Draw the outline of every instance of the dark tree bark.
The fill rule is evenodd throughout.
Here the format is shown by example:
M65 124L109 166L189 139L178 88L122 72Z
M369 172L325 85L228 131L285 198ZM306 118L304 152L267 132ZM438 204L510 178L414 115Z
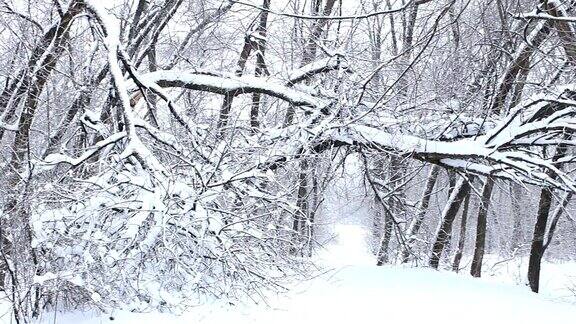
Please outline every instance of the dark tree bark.
M539 290L541 263L542 258L545 251L544 240L547 224L552 203L552 189L548 188L543 188L541 191L537 214L537 217L534 229L529 261L528 274L527 274L530 287L532 291L537 293ZM567 147L564 145L559 145L552 160L556 161L564 157L567 151Z
M576 65L576 36L572 24L568 21L559 19L557 20L553 20L554 29L555 29L559 37L567 59L567 62L571 65ZM550 2L546 0L540 0L543 9L548 14L555 17L564 18L565 11L560 9L556 2ZM566 9L571 10L574 6L573 2L564 5Z
M403 45L402 48L403 53L400 59L400 67L404 70L409 68L409 62L412 55L412 51L414 30L416 23L416 19L418 12L418 5L413 2L408 9L408 15L404 25ZM398 84L399 94L401 99L406 99L408 95L408 78L401 75Z
M537 293L539 290L539 283L542 257L547 247L544 243L544 238L552 202L552 190L544 187L541 191L536 220L531 247L528 272L528 279L531 290ZM561 40L567 58L566 61L570 66L576 63L576 49L575 45L576 35L574 35L572 27L565 21L559 20L551 20L546 23L553 23L556 30ZM562 16L562 11L558 10L555 3L548 3L548 1L541 1L544 9L548 14L558 17ZM561 144L555 153L554 160L558 160L566 154L567 148ZM550 238L554 231L556 218L555 216L551 227ZM554 78L552 82L556 82L558 78Z
M468 214L470 198L470 193L469 193L465 198L462 213L461 220L459 237L458 244L458 248L456 253L454 259L452 267L453 271L459 272L461 259L463 255L463 253L465 246Z
M461 178L457 182L447 203L442 214L442 218L432 250L432 254L429 260L429 266L435 269L438 268L441 256L452 230L452 226L459 209L463 201L470 190L470 185L467 179Z
M268 11L261 11L259 23L257 30L258 36L257 46L258 50L256 56L256 63L255 76L258 77L267 74L267 70L265 62L266 39L267 31L267 27ZM254 93L252 96L252 105L250 113L250 125L253 132L260 127L259 119L259 115L261 95L260 93ZM270 6L270 0L264 0L262 7L268 9Z
M496 114L500 113L503 107L505 107L505 102L507 97L513 88L514 82L518 76L519 73L528 66L531 57L534 52L548 37L551 31L552 22L546 22L541 25L537 26L537 30L535 32L534 37L530 40L531 44L519 48L515 56L515 60L510 63L501 80L502 80L499 84L490 109L491 112Z
M384 215L384 229L380 249L378 255L378 265L388 262L388 252L390 240L393 231L394 217L404 214L405 210L404 205L402 202L405 198L405 191L401 183L405 173L406 167L402 157L395 155L390 155L390 183L392 190L396 191L389 200L388 204L389 208ZM418 7L416 4L412 4L409 9L409 17L404 29L402 46L404 52L401 58L402 65L406 65L411 56L414 30L415 26ZM404 99L408 96L407 87L407 80L403 75L399 75L399 93L401 98ZM408 250L407 245L403 249Z
M148 5L148 1L146 0L139 0L138 3L130 28L128 39L132 39L135 37L139 22L141 17L143 13L146 9Z
M47 148L42 155L43 159L50 154L57 152L59 147L63 141L65 135L74 119L90 104L92 91L96 87L104 80L109 71L107 67L102 68L94 80L89 86L89 90L81 91L79 95L75 99L70 107L67 111L56 130L56 131L50 138L48 142Z
M380 225L380 219L383 219L383 227L382 232L379 238L379 242L378 249L376 254L377 264L379 266L389 262L389 245L391 238L393 229L396 222L394 216L391 212L391 199L386 199L380 195L380 186L376 185L375 181L371 174L370 170L367 169L365 175L374 193L374 199L377 207L376 218L378 221L378 225ZM375 177L382 178L384 173L384 163L382 159L377 161L376 167L371 171L377 171ZM388 190L394 190L393 185L391 185L392 188L387 187Z
M302 55L302 60L300 66L301 67L313 62L316 57L317 48L317 44L324 30L325 26L329 23L329 19L321 19L314 21L311 27L311 31L307 39ZM289 105L286 112L284 120L284 126L292 124L294 119L295 109L294 105ZM329 16L332 11L335 4L336 0L327 0L322 13L325 16ZM320 10L320 5L321 1L316 1L312 7L312 15L317 15Z
M264 59L265 41L267 26L268 12L264 10L260 14L259 22L254 31L258 34L257 39L255 39L251 29L247 32L237 65L235 73L238 76L242 76L244 72L247 63L252 51L257 51L256 57L257 57L255 76L263 75L266 69ZM221 108L217 126L218 131L222 134L222 131L227 125L234 98L239 93L231 91L225 94ZM259 105L261 95L258 93L253 93L253 102L251 112L251 126L259 127L258 119ZM263 8L269 8L270 4L270 0L263 0Z
M489 208L494 182L494 178L488 177L484 185L483 189L478 213L476 233L475 248L471 268L471 275L474 277L480 277L481 273L482 263L485 250L487 222L487 215Z
M535 224L529 262L528 275L528 279L530 287L533 292L539 292L539 284L541 265L541 261L544 251L544 237L552 201L552 191L547 188L541 190L537 214L537 219Z
M293 228L292 228L294 237L293 240L294 247L299 247L299 250L293 249L293 253L303 255L304 251L300 245L302 237L306 235L306 224L310 211L308 199L309 198L308 163L307 159L303 158L300 163L300 169L298 182L297 203L298 210L293 217Z
M388 251L393 229L393 218L392 220L393 215L390 214L390 210L381 205L383 210L384 218L384 224L383 233L379 249L377 255L377 265L380 266L385 264L389 262L389 251Z

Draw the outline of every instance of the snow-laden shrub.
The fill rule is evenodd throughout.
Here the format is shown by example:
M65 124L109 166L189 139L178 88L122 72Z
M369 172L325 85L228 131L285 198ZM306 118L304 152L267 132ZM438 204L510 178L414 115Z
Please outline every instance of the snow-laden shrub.
M180 176L168 178L123 163L118 171L109 165L107 172L83 178L67 173L59 183L43 188L44 194L35 210L33 221L33 246L38 252L40 262L33 282L35 287L40 287L41 303L50 308L77 308L83 306L96 306L101 309L116 307L142 310L153 309L169 309L195 303L201 296L232 297L268 286L275 286L289 268L297 264L289 260L290 226L284 219L290 207L256 190L254 184L259 180L240 181L210 188L195 185L193 179Z

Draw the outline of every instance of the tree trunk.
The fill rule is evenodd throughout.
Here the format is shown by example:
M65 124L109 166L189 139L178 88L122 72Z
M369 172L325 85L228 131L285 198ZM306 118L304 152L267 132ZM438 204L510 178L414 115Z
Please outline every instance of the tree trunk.
M401 157L393 154L390 157L390 184L393 190L398 192L392 195L388 204L389 208L384 216L384 231L377 262L378 265L388 262L388 252L390 239L392 235L394 217L397 217L405 212L404 206L402 203L405 197L405 191L401 184L405 171L405 167ZM401 58L401 64L407 67L412 51L413 34L416 20L418 6L414 4L410 6L409 17L404 29L403 40L403 49L404 53ZM399 94L401 99L405 100L408 95L407 88L407 80L402 73L399 77ZM404 249L408 249L405 245Z
M537 293L539 290L539 285L541 262L543 255L545 251L544 240L547 224L552 203L552 189L548 188L543 188L541 191L537 214L537 218L534 229L529 261L528 274L527 274L530 287L532 291ZM564 157L567 150L567 146L560 144L556 150L553 160L556 161Z
M389 244L391 239L393 228L393 218L392 220L393 215L390 214L390 210L386 209L384 205L382 205L382 209L384 209L384 225L382 238L380 243L380 247L377 256L377 265L380 266L389 262Z
M544 251L544 237L547 225L547 223L552 201L552 191L547 188L541 190L540 198L538 207L537 218L534 230L529 261L528 275L528 279L531 290L537 293L539 290L539 281L540 277L541 261Z
M471 275L474 277L480 277L481 273L482 263L485 250L487 222L487 215L490 203L491 196L494 183L494 178L488 177L484 185L479 208L477 222L476 235L475 248L471 268Z
M459 238L458 245L458 249L455 255L452 267L453 271L459 272L461 259L463 254L466 238L467 222L469 206L470 196L470 192L465 198L463 208L461 222Z
M394 222L394 218L404 213L404 207L402 203L404 199L405 193L401 183L403 178L404 172L401 158L395 155L390 155L390 164L389 168L390 172L390 189L397 192L391 194L387 202L388 208L385 208L384 202L381 203L384 209L384 223L383 234L377 258L377 265L381 265L389 262L389 246L392 235Z
M301 219L295 218L294 221L293 226L299 228L299 233L304 235L305 226L311 226L310 221L311 212L308 201L309 197L309 168L307 158L303 158L300 164L298 191L298 206L300 210ZM314 21L311 35L310 35L303 54L301 66L303 66L313 61L316 55L316 42L322 33L324 27L328 22L328 20L324 19L322 20ZM289 105L288 110L285 116L285 125L292 123L294 112L294 105ZM328 16L331 12L335 2L335 0L328 0L324 9L324 15ZM313 3L312 13L313 15L318 14L320 2ZM312 233L312 229L308 229L307 232ZM267 26L263 26L263 30L265 30Z
M255 50L257 51L256 58L256 65L255 74L257 77L263 75L266 70L264 59L264 55L266 44L265 40L267 28L268 11L263 10L260 14L259 22L254 31L259 35L255 40L250 29L245 36L244 44L237 64L237 68L235 72L236 76L242 76L251 53ZM217 125L218 132L222 135L223 130L227 125L234 98L238 94L233 92L225 94L221 108ZM261 94L255 92L252 96L252 106L250 116L250 123L252 128L259 127L258 118ZM271 0L263 0L263 8L269 8Z
M314 21L311 27L311 32L308 37L302 54L302 60L300 66L301 67L313 62L316 57L317 43L324 32L324 28L328 23L330 19L320 19ZM284 120L284 127L285 127L293 123L295 111L295 107L293 105L289 105L286 112ZM323 16L328 16L330 15L335 4L336 0L327 0L322 13ZM319 14L321 0L316 2L312 3L312 15L316 15Z
M259 77L267 73L267 70L265 62L266 38L267 32L267 27L268 11L262 11L260 15L260 19L257 31L259 38L257 42L257 46L258 50L256 56L256 63L255 76ZM261 95L260 93L254 93L252 96L252 105L250 113L250 125L253 132L259 128L259 115ZM266 9L270 8L270 0L264 0L262 7Z
M455 187L447 202L442 214L442 218L436 237L435 242L433 245L432 254L429 260L429 266L435 269L437 269L444 249L446 245L452 229L453 222L464 199L470 190L470 185L467 179L460 178L457 182Z
M408 262L411 251L409 250L416 240L416 236L420 229L424 220L424 218L428 209L429 203L432 196L432 191L434 187L437 180L440 169L440 166L433 165L430 169L422 196L417 208L417 213L411 223L408 230L408 237L406 247L402 250L401 262L404 263Z
M303 158L300 163L299 179L297 197L297 204L298 210L293 219L293 231L294 235L293 244L294 244L293 251L295 254L299 253L303 255L302 239L305 233L306 222L309 216L309 206L308 201L309 195L308 172L308 162L306 158Z
M67 12L63 15L59 24L49 30L45 36L55 46L35 49L28 65L30 67L37 66L30 78L29 86L23 110L18 119L18 126L11 149L11 156L5 179L8 190L5 204L2 208L7 222L2 222L0 230L2 246L1 254L5 265L1 266L0 282L4 283L6 274L10 273L13 309L17 321L38 315L39 292L40 286L34 286L33 278L41 271L35 249L32 244L33 234L31 226L29 192L31 182L29 164L30 158L30 135L40 97L51 73L55 69L58 59L64 48L69 36L68 32L75 16L82 10L83 4L79 1L71 1Z
M530 44L520 47L516 52L514 60L509 65L503 76L498 83L497 90L491 105L490 111L496 114L500 113L505 104L506 99L513 87L514 82L521 70L526 68L534 51L544 42L550 33L552 24L549 20L538 24L535 28L531 35Z

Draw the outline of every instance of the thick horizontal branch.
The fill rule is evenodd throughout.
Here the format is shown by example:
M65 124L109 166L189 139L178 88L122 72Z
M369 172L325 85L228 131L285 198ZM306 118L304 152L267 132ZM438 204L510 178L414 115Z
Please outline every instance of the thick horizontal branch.
M267 78L262 78L250 76L237 76L229 74L201 71L155 71L157 72L148 73L141 76L142 81L155 83L162 87L177 87L220 94L235 94L260 93L281 99L296 106L322 109L328 106L328 101L326 101L300 91L296 90Z
M515 16L515 18L526 19L535 19L550 20L568 22L576 22L576 17L568 16L564 17L560 16L560 17L544 13L529 13L527 14L522 14Z
M431 140L407 134L392 133L370 126L356 124L334 128L321 134L311 135L311 142L296 148L290 148L285 152L277 152L266 162L259 164L259 169L277 169L291 160L298 159L309 153L320 153L335 147L350 146L388 154L395 154L467 173L524 182L533 185L557 188L569 191L576 191L576 183L556 166L561 161L554 161L538 156L531 152L519 149L513 150L496 150L486 146L484 136L480 136L475 139L463 139L455 141L443 141ZM299 142L306 142L302 138Z
M539 157L532 153L519 150L495 150L485 145L483 137L447 142L428 140L409 135L399 134L390 134L372 127L359 125L352 125L349 132L351 137L357 144L385 151L390 151L409 156L424 161L481 175L498 177L522 181L543 186L550 186L572 191L576 191L576 183L553 164L550 160Z

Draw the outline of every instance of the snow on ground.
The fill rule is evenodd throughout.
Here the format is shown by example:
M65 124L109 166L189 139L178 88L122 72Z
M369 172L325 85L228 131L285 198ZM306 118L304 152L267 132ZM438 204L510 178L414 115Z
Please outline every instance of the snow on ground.
M143 314L118 311L108 314L98 314L94 312L80 312L69 314L46 313L40 323L85 324L117 323L122 324L188 324L192 323L207 324L232 323L238 324L351 323L443 323L518 323L529 324L556 323L574 323L576 316L576 305L559 301L558 297L566 296L575 297L569 291L571 274L576 275L576 263L545 264L543 274L543 294L533 294L522 283L525 272L523 259L497 263L495 256L487 256L484 279L470 278L464 270L459 274L422 268L396 267L374 267L374 257L370 254L367 242L368 232L361 224L348 223L332 226L332 239L320 255L319 263L330 269L308 281L293 283L291 292L284 295L270 295L266 305L230 305L225 301L206 304L191 308L181 315L154 313ZM3 317L4 323L9 323L8 317Z
M373 222L371 218L366 216L373 213L370 209L373 204L372 198L366 193L363 178L362 162L354 155L350 155L346 158L343 168L338 170L335 177L325 193L325 197L315 224L316 228L316 239L322 247L318 253L320 263L330 266L339 266L349 264L374 264L374 258L370 253L370 247Z
M542 266L540 284L540 295L550 300L561 302L567 302L576 305L576 261L543 261ZM528 257L524 257L508 258L496 255L485 255L483 265L483 276L482 280L486 281L523 286L528 286L527 278ZM463 262L471 263L470 257L467 257ZM467 275L470 270L466 269L461 272Z
M167 324L202 323L206 324L221 323L266 323L290 324L297 323L397 323L483 323L573 323L576 318L576 307L570 304L554 302L530 292L524 287L483 281L451 273L418 268L380 267L364 264L341 267L309 281L295 285L293 291L289 295L272 298L269 307L262 305L235 307L212 304L191 309L181 316L154 313L150 314L134 314L127 312L120 312L98 316L92 313L60 315L48 314L42 323L89 324L109 323L138 324L158 323Z
M211 303L192 308L179 316L159 313L137 314L126 312L115 312L111 314L82 313L68 314L47 314L41 323L84 324L118 323L125 324L186 324L193 323L208 324L231 323L239 324L350 323L443 323L518 323L529 324L556 323L574 323L576 316L576 305L559 301L553 297L556 291L549 284L562 270L567 275L576 268L576 263L548 264L544 266L543 286L548 290L542 295L533 294L520 280L523 265L512 261L495 263L496 257L487 255L486 278L478 279L471 278L464 271L459 274L422 268L396 267L374 267L374 258L368 251L366 227L358 224L342 224L333 226L333 239L319 257L319 263L331 268L315 278L303 282L293 283L291 292L285 295L269 296L268 305L242 305L232 306L225 302ZM555 284L560 285L562 279L558 277Z

